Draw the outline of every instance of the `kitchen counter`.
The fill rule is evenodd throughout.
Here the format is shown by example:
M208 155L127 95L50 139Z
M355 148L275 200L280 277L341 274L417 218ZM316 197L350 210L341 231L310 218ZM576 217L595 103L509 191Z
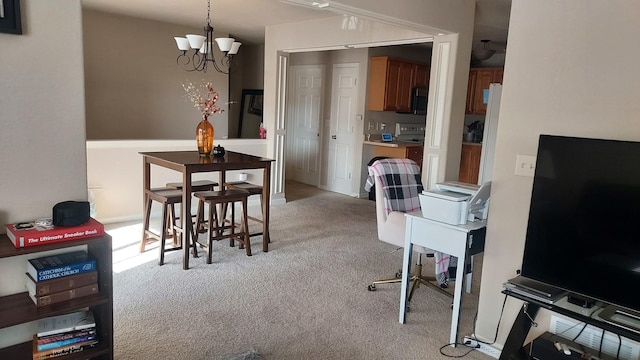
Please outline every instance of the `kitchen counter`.
M420 146L424 146L422 142L396 142L398 141L390 142L383 142L378 140L374 140L368 141L365 140L363 143L367 145L379 146L386 147L392 147L396 148L401 147Z
M364 144L370 145L373 150L373 157L400 158L406 158L415 161L422 169L423 155L423 151L424 142L382 142L380 141L372 140L370 141L364 141Z

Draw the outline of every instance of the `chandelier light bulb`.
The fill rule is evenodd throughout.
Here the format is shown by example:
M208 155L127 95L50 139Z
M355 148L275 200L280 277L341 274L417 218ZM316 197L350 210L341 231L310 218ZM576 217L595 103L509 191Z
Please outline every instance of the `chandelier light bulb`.
M190 48L189 42L187 38L185 37L174 37L175 40L177 44L178 49L182 51L188 51Z
M243 44L240 42L234 41L231 47L231 48L228 53L230 55L234 55L238 53L239 47Z
M191 48L194 49L201 49L206 38L205 36L192 34L185 35L188 40Z
M216 38L215 40L217 43L220 50L224 52L229 52L231 49L233 42L234 44L235 39L227 37L228 38Z
M211 53L211 48L210 44L212 43L204 42L202 46L199 51L199 52L203 54L207 53Z

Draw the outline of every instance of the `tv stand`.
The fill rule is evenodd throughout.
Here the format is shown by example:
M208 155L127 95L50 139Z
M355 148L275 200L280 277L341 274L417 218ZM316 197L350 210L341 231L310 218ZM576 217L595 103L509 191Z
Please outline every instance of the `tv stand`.
M603 310L599 315L599 316L603 321L615 324L623 327L640 334L640 315L636 312L631 311L624 309L618 307L613 305L607 305Z
M538 312L542 308L569 317L581 322L598 327L602 329L636 341L640 341L640 331L628 325L620 325L611 321L595 318L555 304L547 304L507 290L503 290L502 293L520 300L525 301L517 316L508 335L499 358L500 360L519 359L529 359L529 356L524 349L524 342L526 338ZM614 314L622 316L620 312ZM640 322L640 316L636 321Z

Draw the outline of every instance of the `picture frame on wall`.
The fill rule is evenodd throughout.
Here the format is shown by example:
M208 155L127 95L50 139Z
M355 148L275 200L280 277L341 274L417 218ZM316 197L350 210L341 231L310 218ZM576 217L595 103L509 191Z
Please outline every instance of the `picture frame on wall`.
M238 124L238 132L237 134L238 138L254 139L258 139L260 135L260 125L263 120L263 89L242 89L241 108Z
M249 106L248 112L255 115L262 116L263 100L263 95L261 94L255 94L250 97Z
M20 8L20 0L0 0L0 32L5 33L22 35L21 19Z

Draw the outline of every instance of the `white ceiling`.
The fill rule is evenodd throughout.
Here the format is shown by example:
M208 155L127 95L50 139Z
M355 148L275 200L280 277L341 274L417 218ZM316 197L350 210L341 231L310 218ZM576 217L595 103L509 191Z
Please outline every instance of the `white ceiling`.
M276 0L211 0L211 13L212 25L218 31L229 33L247 43L260 44L264 42L264 28L268 25L301 21L337 15L333 12L307 8L289 4ZM202 28L205 24L207 7L207 0L186 0L174 1L142 0L82 0L83 6L87 8L136 17ZM476 0L476 21L474 35L474 44L483 39L491 39L495 49L506 46L511 0Z

